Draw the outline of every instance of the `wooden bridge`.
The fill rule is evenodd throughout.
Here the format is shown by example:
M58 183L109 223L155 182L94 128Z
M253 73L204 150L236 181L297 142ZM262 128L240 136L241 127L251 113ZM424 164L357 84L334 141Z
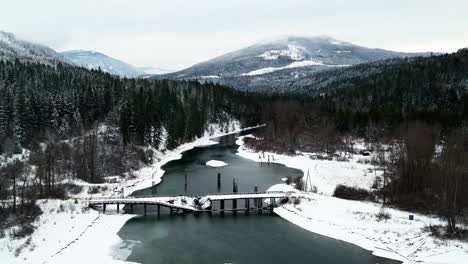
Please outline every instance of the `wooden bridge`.
M116 210L118 214L121 205L128 205L132 214L134 205L143 205L143 214L147 215L147 206L156 206L158 216L160 212L161 207L169 208L171 215L174 211L191 212L209 212L207 213L219 212L222 216L227 210L235 214L239 211L243 211L248 214L252 211L256 211L261 214L263 210L268 210L272 213L277 204L292 194L291 192L257 192L253 193L242 193L216 194L201 196L167 196L163 197L153 196L128 197L124 198L106 197L91 199L88 205L93 208L97 206L101 206L104 214L108 205L116 205ZM231 201L232 207L227 209L224 202ZM244 201L244 205L241 209L237 205L239 200ZM213 206L214 202L219 203L219 207L215 208ZM253 202L251 207L251 200ZM266 203L264 204L265 199Z

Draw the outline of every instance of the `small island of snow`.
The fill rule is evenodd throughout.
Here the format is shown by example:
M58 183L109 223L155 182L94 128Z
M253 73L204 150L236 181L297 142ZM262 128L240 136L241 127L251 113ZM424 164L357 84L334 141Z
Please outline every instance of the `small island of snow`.
M222 167L227 165L228 164L222 161L216 160L211 160L207 162L206 161L206 165L212 167Z

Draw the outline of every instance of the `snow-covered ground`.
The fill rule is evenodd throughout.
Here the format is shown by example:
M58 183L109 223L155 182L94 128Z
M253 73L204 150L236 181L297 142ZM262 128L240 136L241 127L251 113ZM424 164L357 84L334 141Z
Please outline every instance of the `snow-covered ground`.
M311 153L298 153L294 156L280 155L273 153L258 153L247 148L242 141L244 137L240 137L236 142L239 146L238 155L259 162L271 161L302 170L306 176L309 171L311 183L317 187L317 194L311 193L301 193L301 197L305 195L307 199L302 198L299 205L287 204L275 209L276 213L285 219L309 231L351 243L371 251L376 255L400 260L406 263L468 263L468 243L454 240L440 240L431 236L425 228L431 225L444 224L441 220L436 217L421 215L394 209L386 208L385 212L390 215L390 219L378 221L377 214L381 213L381 205L376 203L345 200L331 197L335 186L341 184L369 189L375 179L375 174L370 172L372 165L364 164L361 159L370 159L356 156L347 162L311 159ZM291 190L291 186L283 184L271 187L268 191ZM414 214L416 218L412 221L409 220L409 214Z
M89 210L87 199L93 196L104 196L127 195L136 190L149 187L153 184L159 183L164 172L161 168L167 162L181 158L183 152L198 146L217 144L212 138L252 128L240 129L239 123L235 122L226 129L215 125L211 126L205 136L194 141L180 146L174 150L164 152L156 152L155 157L156 162L152 165L134 172L136 179L114 183L92 184L79 180L73 180L72 182L83 187L82 193L70 196L77 199L63 200L39 200L38 204L43 212L34 223L36 229L31 236L21 239L14 239L11 234L12 230L5 231L5 236L0 239L0 263L16 264L25 263L129 263L123 261L131 251L132 244L125 248L121 248L121 241L117 233L126 222L134 216L125 214L101 214L94 210ZM88 194L88 189L97 187L101 188L99 193L92 195ZM113 210L112 206L106 210ZM119 244L120 248L114 248Z
M336 67L347 67L351 65L343 65L325 64L321 61L312 59L308 59L310 60L296 61L291 63L285 66L281 67L270 67L262 68L245 73L244 73L239 76L253 76L265 74L270 73L281 70L288 69L298 68L312 66Z
M0 259L1 263L13 264L20 263L119 263L118 259L123 259L127 256L117 256L113 255L115 251L111 247L120 241L117 233L127 220L134 216L130 215L117 215L113 214L105 215L93 210L88 210L86 202L70 200L39 200L38 203L43 213L34 223L36 229L31 236L21 239L15 239L11 237L11 230L5 232L5 237L0 240ZM124 252L122 249L117 252Z

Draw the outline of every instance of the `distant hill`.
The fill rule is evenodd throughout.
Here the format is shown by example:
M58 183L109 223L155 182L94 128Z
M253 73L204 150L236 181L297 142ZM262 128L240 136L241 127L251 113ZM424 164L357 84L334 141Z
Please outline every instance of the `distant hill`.
M144 71L134 66L101 53L95 51L77 50L70 51L66 51L61 53L67 60L71 61L76 64L89 69L96 69L100 68L102 71L110 73L116 75L128 77L130 78L139 76L145 73Z
M46 46L18 39L14 34L2 31L0 31L0 60L13 60L17 59L23 62L37 62L50 65L55 65L60 62L66 63L70 63L61 54Z
M304 77L313 75L318 72L329 69L347 67L353 65L387 59L418 56L427 56L431 53L407 53L397 52L380 49L372 49L337 40L326 36L308 37L287 36L272 40L261 42L249 47L241 49L195 65L189 68L172 73L153 76L153 78L163 79L197 79L211 81L229 85L239 90L244 90L268 93L276 93L287 92L286 88L289 83Z

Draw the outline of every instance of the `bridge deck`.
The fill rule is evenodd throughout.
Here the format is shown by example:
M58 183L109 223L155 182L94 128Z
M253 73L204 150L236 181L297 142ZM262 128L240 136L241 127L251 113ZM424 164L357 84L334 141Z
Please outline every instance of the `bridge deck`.
M137 204L160 205L166 207L186 210L195 211L206 211L204 207L199 205L195 205L195 200L202 201L222 201L227 200L250 199L267 199L272 198L276 199L288 197L291 193L287 192L264 192L262 193L243 193L221 194L208 195L201 197L180 196L154 197L137 197L115 198L96 198L89 201L89 205L97 205L120 204L126 205Z

